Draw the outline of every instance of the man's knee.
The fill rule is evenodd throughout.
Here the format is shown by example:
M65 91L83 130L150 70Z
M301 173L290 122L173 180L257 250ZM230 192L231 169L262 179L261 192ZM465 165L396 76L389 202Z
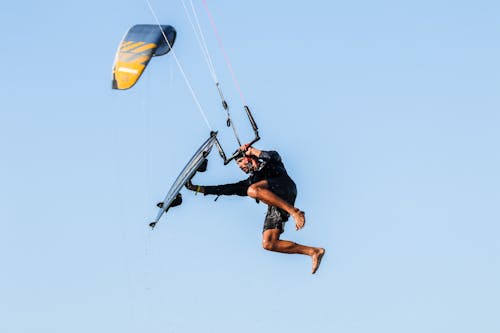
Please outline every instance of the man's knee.
M248 187L247 191L247 195L252 198L258 198L260 190L261 190L260 187L253 185L252 185Z
M268 188L268 182L267 180L263 180L249 186L247 190L247 195L252 198L259 199L261 195L262 190L264 190Z
M274 250L277 243L277 241L276 240L264 239L263 239L262 243L262 247L267 250L272 251Z

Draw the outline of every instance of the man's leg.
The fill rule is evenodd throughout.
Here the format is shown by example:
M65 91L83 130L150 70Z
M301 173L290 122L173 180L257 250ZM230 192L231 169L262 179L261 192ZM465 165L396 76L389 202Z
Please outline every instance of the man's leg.
M310 256L312 259L312 274L314 274L318 269L325 251L323 248L319 248L307 246L295 243L290 241L284 240L279 240L281 230L277 229L268 229L263 232L263 237L262 244L264 249L271 251L290 254L301 254Z
M305 224L305 217L304 212L293 206L284 200L268 189L268 184L267 180L263 180L253 184L248 188L247 193L251 197L257 199L270 206L274 206L279 208L285 211L293 217L295 221L296 225L296 230L303 228Z

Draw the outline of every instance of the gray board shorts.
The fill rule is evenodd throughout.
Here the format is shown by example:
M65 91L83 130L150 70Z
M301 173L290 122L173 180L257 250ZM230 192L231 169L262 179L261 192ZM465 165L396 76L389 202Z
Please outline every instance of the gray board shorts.
M280 177L275 177L267 179L269 185L269 189L279 197L292 205L294 205L297 193L296 185L291 178L286 176ZM290 215L285 211L277 207L273 206L268 206L268 208L265 219L263 227L263 231L271 229L279 229L281 234L282 232L283 234L285 222L288 221Z

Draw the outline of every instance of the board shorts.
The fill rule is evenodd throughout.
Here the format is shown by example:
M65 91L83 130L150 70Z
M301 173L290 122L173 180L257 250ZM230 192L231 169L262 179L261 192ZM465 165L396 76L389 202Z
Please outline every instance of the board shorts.
M286 176L281 177L275 177L267 179L268 183L268 189L287 202L292 205L294 205L297 194L296 186L292 179ZM290 215L285 211L277 207L273 206L268 206L268 208L265 219L263 227L263 231L271 229L279 229L281 234L282 232L283 234L285 222L288 220Z

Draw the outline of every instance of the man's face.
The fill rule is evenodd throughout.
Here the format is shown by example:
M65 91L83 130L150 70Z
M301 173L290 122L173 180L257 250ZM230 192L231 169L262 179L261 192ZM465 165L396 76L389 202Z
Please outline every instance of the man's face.
M243 172L248 173L254 169L254 164L256 164L255 160L252 159L247 157L243 157L236 160L236 161L238 165Z

